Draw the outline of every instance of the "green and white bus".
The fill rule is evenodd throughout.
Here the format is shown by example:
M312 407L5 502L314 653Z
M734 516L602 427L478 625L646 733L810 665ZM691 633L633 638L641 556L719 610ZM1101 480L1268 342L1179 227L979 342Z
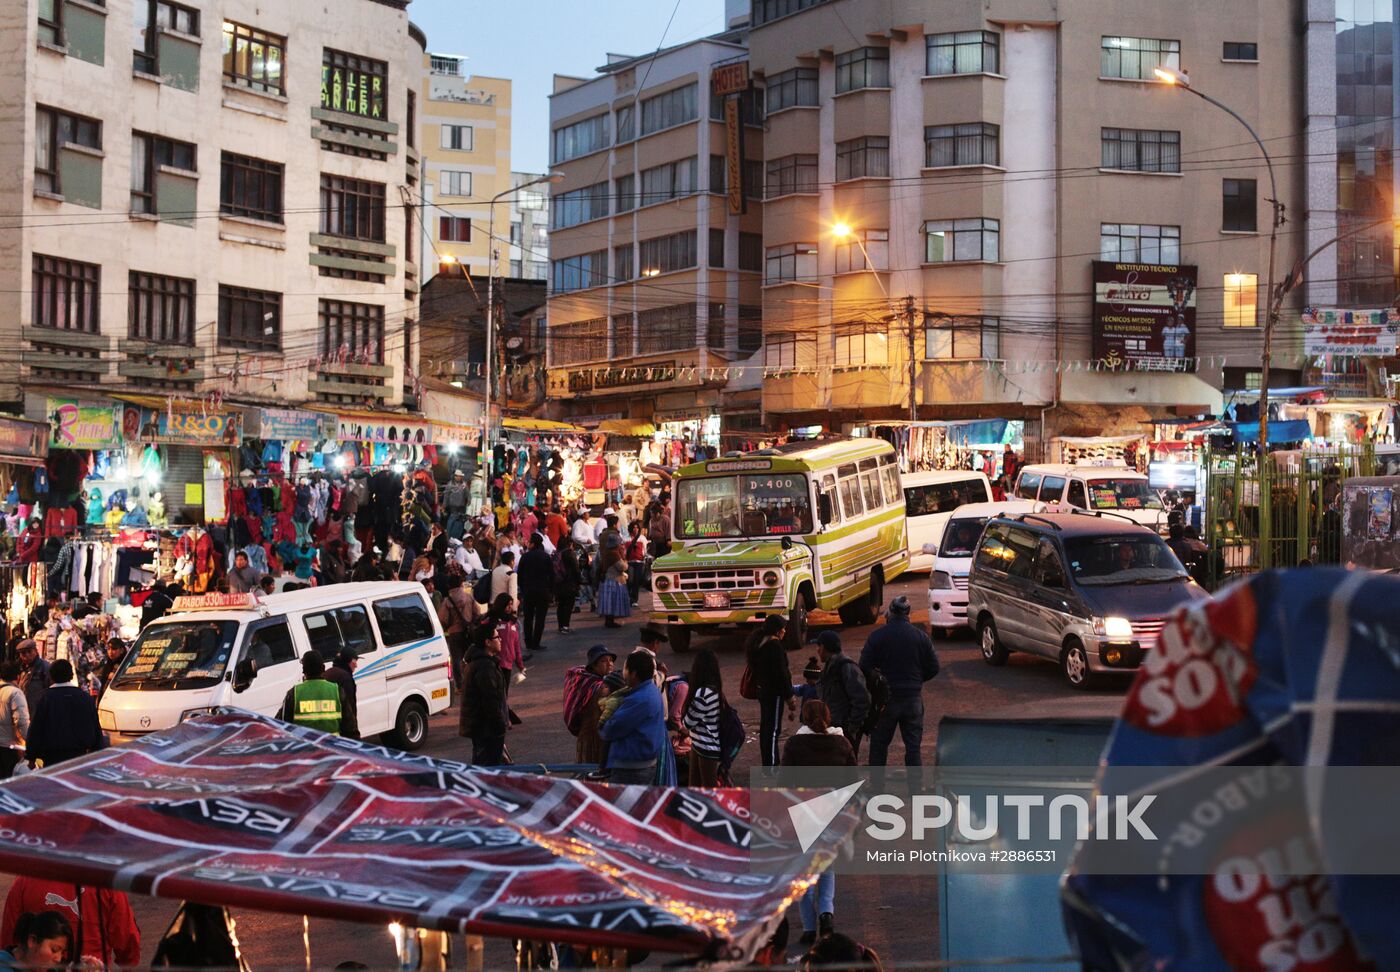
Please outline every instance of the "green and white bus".
M653 563L651 621L666 625L671 643L678 652L688 651L693 630L724 625L751 626L776 613L787 617L790 649L805 644L809 610L837 610L845 624L873 623L884 601L884 585L908 567L905 502L893 447L879 439L840 439L797 443L695 463L677 470L672 485L672 552Z

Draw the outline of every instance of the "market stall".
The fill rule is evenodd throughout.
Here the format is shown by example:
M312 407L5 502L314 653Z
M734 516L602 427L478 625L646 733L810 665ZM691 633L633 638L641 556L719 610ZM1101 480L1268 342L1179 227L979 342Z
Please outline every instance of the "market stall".
M1024 422L1019 420L991 419L878 423L855 428L852 434L881 438L893 444L901 463L901 471L906 473L936 470L965 470L982 471L993 481L1004 473L1003 459L1007 445L1018 455L1024 452Z

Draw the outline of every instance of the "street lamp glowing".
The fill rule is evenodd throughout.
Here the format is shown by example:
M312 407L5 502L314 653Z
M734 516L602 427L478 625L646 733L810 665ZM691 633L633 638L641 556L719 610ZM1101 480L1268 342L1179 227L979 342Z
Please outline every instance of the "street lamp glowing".
M1158 80L1169 85L1179 85L1187 88L1191 87L1189 75L1182 71L1164 66L1154 67L1154 73Z
M832 228L832 233L836 238L841 239L849 238L853 232L852 228L847 224L843 222L838 222Z
M446 264L456 264L458 260L457 256L450 254L443 254L440 258L441 263Z

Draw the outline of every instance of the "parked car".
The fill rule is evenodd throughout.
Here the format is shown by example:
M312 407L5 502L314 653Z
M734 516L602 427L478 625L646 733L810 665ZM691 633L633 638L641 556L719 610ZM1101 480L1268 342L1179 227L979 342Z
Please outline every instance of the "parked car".
M940 540L925 544L922 553L934 558L929 581L929 622L931 635L950 634L957 628L967 626L968 578L973 558L985 524L992 518L1013 516L1034 511L1035 504L1026 500L1010 500L1002 502L968 503L958 508L950 515Z
M952 512L965 504L986 502L992 499L989 481L983 473L964 470L938 470L904 474L902 478L907 520L911 571L931 571L935 557L924 549L927 545L939 543Z
M1036 464L1023 467L1012 491L1013 497L1038 501L1045 512L1063 512L1073 509L1112 512L1165 535L1168 529L1167 512L1157 491L1151 488L1147 476L1128 467L1094 466L1063 464Z
M1160 536L1117 515L1074 512L1066 514L1036 513L990 520L983 530L969 577L967 614L977 631L982 654L988 665L1003 665L1011 651L1022 651L1057 661L1072 687L1087 688L1101 673L1134 671L1162 633L1167 615L1178 605L1210 596L1189 575Z

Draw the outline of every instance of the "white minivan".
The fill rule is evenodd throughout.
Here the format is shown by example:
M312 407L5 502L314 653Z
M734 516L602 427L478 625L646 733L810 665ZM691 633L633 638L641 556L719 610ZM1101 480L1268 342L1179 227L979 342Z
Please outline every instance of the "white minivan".
M359 657L355 675L358 723L363 738L381 734L386 742L408 751L419 749L426 739L430 715L443 711L450 703L449 651L435 612L421 585L405 581L338 584L264 596L253 594L214 594L177 597L171 613L145 627L99 702L99 722L115 744L175 725L184 719L223 705L277 717L287 691L302 679L300 656L314 648L329 665L343 648Z
M934 558L923 550L927 544L939 542L952 511L964 504L986 502L992 499L989 481L983 473L964 470L937 470L908 473L901 476L906 508L908 548L911 557L909 571L925 572L931 570Z
M930 633L934 638L940 634L949 635L956 629L967 626L968 578L983 527L989 519L1000 516L1014 516L1035 511L1036 504L1027 500L1007 500L999 502L973 503L962 505L951 514L940 540L926 544L923 553L934 557L928 588Z
M1147 476L1128 467L1061 464L1036 464L1023 467L1011 492L1014 497L1038 502L1041 512L1068 512L1073 509L1108 512L1127 519L1163 534L1167 533L1167 513L1157 491L1151 488Z

